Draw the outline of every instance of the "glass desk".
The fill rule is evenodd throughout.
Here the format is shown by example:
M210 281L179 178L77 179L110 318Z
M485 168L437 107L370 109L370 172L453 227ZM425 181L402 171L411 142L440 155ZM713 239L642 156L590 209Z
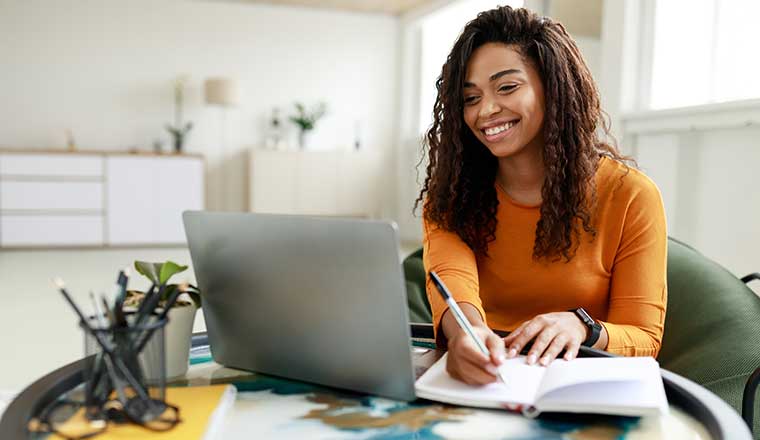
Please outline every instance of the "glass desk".
M169 386L194 386L232 382L238 390L236 401L225 422L220 438L229 439L271 438L286 439L445 439L449 438L508 439L751 439L750 433L740 416L717 396L685 378L663 370L662 374L670 404L670 412L667 416L638 418L563 414L545 414L534 420L502 410L488 410L451 406L423 400L407 403L222 367L196 351L191 360L192 364L185 378L174 382ZM83 361L78 361L53 372L29 386L7 408L0 423L0 437L16 439L30 438L26 425L27 421L53 399L81 384ZM441 355L441 351L414 347L416 372L419 377Z

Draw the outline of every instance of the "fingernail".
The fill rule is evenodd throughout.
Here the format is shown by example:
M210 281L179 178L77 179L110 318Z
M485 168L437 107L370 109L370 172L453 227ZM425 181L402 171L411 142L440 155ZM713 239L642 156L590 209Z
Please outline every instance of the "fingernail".
M536 361L537 356L534 354L530 354L527 359L527 363L530 365L534 364Z
M485 367L486 371L495 376L498 375L498 370L495 366L491 364L487 364Z
M517 354L517 350L514 348L513 348L509 350L508 355L509 358L514 358Z
M506 356L502 354L503 355L499 355L497 359L498 360L500 364L506 361Z
M549 361L549 357L548 356L544 356L540 361L541 365L545 366L548 365Z

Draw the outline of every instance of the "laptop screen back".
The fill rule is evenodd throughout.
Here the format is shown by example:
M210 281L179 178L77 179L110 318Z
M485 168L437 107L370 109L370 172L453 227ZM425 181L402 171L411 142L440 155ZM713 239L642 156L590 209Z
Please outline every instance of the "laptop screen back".
M404 279L398 252L398 240L395 225L389 222L245 213L185 212L183 216L191 256L198 284L202 292L203 310L213 359L222 365L404 400L414 400L414 381Z

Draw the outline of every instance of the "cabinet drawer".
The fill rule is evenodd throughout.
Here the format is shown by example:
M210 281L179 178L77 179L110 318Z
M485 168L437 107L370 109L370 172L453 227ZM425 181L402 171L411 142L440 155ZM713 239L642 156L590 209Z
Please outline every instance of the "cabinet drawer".
M78 216L74 215L62 216L38 215L1 215L0 220L0 246L40 246L55 245L60 246L103 245L103 217L98 215L88 216Z
M103 184L99 182L52 182L2 181L0 185L0 210L95 210L99 211L103 209Z
M113 157L106 160L106 170L108 177L106 210L108 214L107 233L109 245L185 244L186 239L182 222L182 211L203 209L204 174L203 161L196 158Z
M16 154L0 153L0 176L35 176L58 177L103 177L103 157L96 155L90 155Z

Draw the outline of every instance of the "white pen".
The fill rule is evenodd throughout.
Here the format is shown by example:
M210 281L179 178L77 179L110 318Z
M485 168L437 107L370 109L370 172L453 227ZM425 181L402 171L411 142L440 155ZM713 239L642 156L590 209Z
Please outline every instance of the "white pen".
M430 271L429 273L432 280L437 289L448 305L456 320L459 325L473 340L480 351L490 359L491 355L484 343L477 336L468 320L441 279L439 277L434 271ZM498 370L498 375L502 382L507 383L504 373L500 370Z

